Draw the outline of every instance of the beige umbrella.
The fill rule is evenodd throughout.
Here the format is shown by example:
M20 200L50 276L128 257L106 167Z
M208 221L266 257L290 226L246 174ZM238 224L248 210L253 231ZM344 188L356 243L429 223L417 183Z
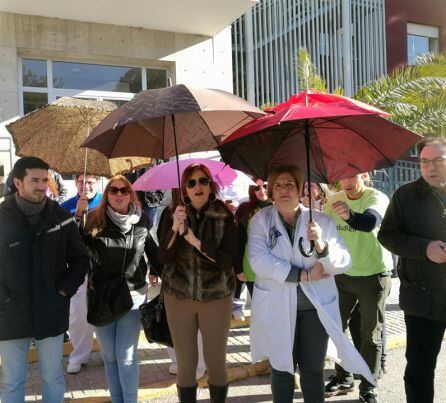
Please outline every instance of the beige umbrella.
M109 177L115 174L129 172L139 167L150 165L153 159L145 157L126 157L109 159L97 151L80 147L93 129L116 107L112 102L80 99L64 97L54 102L28 114L22 118L6 126L12 137L18 156L35 156L44 160L55 170L63 174L76 174L85 172L89 174Z

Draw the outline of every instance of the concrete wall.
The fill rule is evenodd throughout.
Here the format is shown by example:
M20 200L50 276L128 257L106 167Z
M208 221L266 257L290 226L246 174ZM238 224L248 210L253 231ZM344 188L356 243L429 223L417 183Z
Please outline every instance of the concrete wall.
M217 88L232 92L231 36L229 27L212 38L199 35L185 34L111 25L5 13L0 13L0 122L19 114L18 89L18 57L24 57L98 63L142 67L160 67L167 68L174 82L196 86Z
M386 0L386 24L387 46L387 58L388 72L407 64L407 23L413 23L432 26L439 28L439 47L440 51L446 51L446 0Z

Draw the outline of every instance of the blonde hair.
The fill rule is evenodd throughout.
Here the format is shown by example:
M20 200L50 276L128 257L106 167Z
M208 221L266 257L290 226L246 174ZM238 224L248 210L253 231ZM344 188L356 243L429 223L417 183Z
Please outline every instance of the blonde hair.
M272 200L273 189L278 177L279 176L284 173L289 173L293 178L296 184L299 196L302 192L302 189L304 181L302 172L297 166L293 165L284 165L273 169L268 176L268 199Z

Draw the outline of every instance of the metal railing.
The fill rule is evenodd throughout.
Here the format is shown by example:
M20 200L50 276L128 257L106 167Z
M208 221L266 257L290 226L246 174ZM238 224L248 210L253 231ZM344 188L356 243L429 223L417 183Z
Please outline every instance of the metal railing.
M394 167L388 168L381 170L375 171L373 175L373 186L386 194L390 198L395 190L402 185L414 181L419 178L421 174L418 162L402 161L397 161Z
M232 24L234 93L257 105L274 102L284 102L290 95L299 92L297 80L295 59L300 48L306 48L319 72L325 80L330 91L337 87L344 87L346 95L350 96L363 85L386 73L385 7L384 0L260 0L253 8Z

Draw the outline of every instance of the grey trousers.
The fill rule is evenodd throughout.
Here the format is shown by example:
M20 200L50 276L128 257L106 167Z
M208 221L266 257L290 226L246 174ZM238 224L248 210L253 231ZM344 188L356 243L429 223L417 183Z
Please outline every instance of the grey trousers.
M299 286L297 289L297 317L295 327L295 333L293 349L293 364L299 366L301 386L304 402L313 403L319 403L324 402L324 362L326 354L328 342L328 336L320 320L314 307L304 294ZM279 371L272 368L271 382L272 394L274 403L292 403L293 399L295 383L294 376L285 371Z

